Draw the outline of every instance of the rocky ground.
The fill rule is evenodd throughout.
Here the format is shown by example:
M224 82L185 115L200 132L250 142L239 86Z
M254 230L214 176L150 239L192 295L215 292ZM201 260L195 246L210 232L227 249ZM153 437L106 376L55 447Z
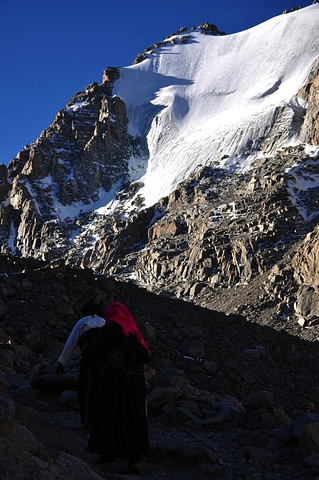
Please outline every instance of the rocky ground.
M0 256L0 478L6 480L86 480L135 478L126 474L126 461L102 466L94 464L95 457L86 452L87 432L80 427L78 406L76 399L76 382L79 357L78 353L73 356L64 375L58 378L55 374L56 361L70 330L80 315L81 304L89 300L106 302L112 299L122 301L132 312L152 349L152 360L146 371L150 436L152 449L151 454L143 459L140 477L151 480L204 480L210 478L221 480L270 480L319 479L319 405L318 370L319 360L315 325L310 338L306 338L302 327L297 324L288 331L279 324L270 326L265 320L265 312L261 320L220 312L164 296L155 295L129 283L122 283L86 270L73 270L61 264L43 264L30 259ZM225 291L221 301L227 300Z

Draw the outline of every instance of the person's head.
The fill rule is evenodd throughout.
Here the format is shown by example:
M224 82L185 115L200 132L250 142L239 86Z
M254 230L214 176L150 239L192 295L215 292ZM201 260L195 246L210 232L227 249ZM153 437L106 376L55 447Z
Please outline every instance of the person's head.
M137 326L134 319L127 308L122 303L118 302L110 302L104 306L104 312L106 326L113 322L117 323L121 328L124 335L127 336L131 334L135 334L140 342L147 350L150 354L150 350Z
M85 304L84 304L81 310L83 316L96 315L103 318L104 316L103 312L103 308L98 304L93 302L89 302Z
M122 303L118 302L110 302L104 306L104 316L106 324L112 321L120 324L124 332L126 333L129 331L135 331L136 327L135 321L130 313L126 307Z

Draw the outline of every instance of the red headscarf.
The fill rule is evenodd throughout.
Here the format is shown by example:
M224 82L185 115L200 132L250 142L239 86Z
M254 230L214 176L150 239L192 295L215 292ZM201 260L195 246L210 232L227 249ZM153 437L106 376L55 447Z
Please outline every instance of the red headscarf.
M107 324L112 321L120 325L121 328L124 335L127 336L130 334L135 334L143 347L146 348L149 354L151 353L149 348L135 322L128 310L122 303L118 302L111 302L106 305L104 309L105 323Z

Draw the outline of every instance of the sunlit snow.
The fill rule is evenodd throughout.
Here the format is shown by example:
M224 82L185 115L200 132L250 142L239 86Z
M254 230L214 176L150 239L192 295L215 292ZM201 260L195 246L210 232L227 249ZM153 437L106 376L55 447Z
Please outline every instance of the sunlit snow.
M69 106L67 110L71 110L71 111L75 112L90 104L89 103L88 100L84 100L86 101L77 102L70 106Z
M222 168L247 170L259 153L257 140L265 136L273 123L275 111L278 106L285 106L286 110L281 119L281 144L276 144L276 148L295 144L299 141L288 131L295 109L306 109L306 105L297 95L318 56L319 46L319 4L308 7L285 15L281 15L241 33L223 36L204 35L197 31L186 32L189 37L188 44L183 44L176 35L176 45L167 42L141 63L121 69L121 75L115 84L114 93L125 101L130 122L129 128L131 133L140 135L146 141L148 160L146 173L141 179L145 185L140 192L145 198L147 206L154 204L160 198L170 193L178 183L199 167L213 161ZM229 160L219 161L225 155L229 156Z
M178 34L173 46L168 40L139 64L121 68L121 75L114 85L113 94L125 100L129 122L129 134L141 137L141 144L144 148L143 157L131 157L128 162L128 173L131 182L139 182L141 188L136 193L145 198L145 207L152 205L162 197L168 195L178 184L199 168L212 162L217 167L233 172L248 172L256 158L263 157L261 142L269 134L275 118L277 122L278 140L273 146L274 150L287 145L296 145L299 141L298 133L291 131L291 123L296 111L304 114L307 104L297 95L318 57L319 47L319 3L285 15L281 15L248 30L233 35L219 36L204 35L197 29L182 34L188 36L188 43L182 43ZM62 205L54 195L54 185L50 175L41 181L44 187L49 185L53 196L51 210L60 220L73 219L84 213L94 210L97 215L111 215L119 205L116 194L122 188L123 178L106 193L101 187L97 193L98 201L84 202ZM310 219L316 213L305 209L307 192L319 188L319 173L313 171L313 180L301 175L301 168L297 165L290 170L289 195L305 219ZM88 99L68 105L68 110L81 115L81 110L88 106ZM59 163L63 163L64 148L56 148ZM30 190L31 197L36 199L31 186L24 178L19 181ZM134 202L131 198L125 208L126 216L134 207ZM229 211L229 215L239 215L234 204ZM307 146L306 153L315 155L315 147ZM276 114L277 107L284 107L279 120ZM20 200L18 195L10 200L13 206ZM151 223L165 213L157 211ZM211 218L220 216L221 212L217 210ZM267 157L275 152L267 151ZM69 180L74 175L71 170Z
M113 212L118 202L115 199L116 192L119 191L123 180L118 181L110 191L106 192L102 187L97 191L98 199L85 204L83 201L75 202L71 204L67 205L62 204L54 195L53 200L52 209L60 220L64 221L68 218L72 220L80 215L93 210L100 214L109 214ZM50 175L41 180L43 185L53 185L52 177Z

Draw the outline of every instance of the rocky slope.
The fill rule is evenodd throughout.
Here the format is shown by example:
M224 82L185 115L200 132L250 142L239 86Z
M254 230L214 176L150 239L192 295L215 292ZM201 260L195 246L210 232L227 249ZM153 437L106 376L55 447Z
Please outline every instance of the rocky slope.
M318 153L311 154L301 146L284 149L266 162L256 161L250 172L245 174L227 173L213 166L205 167L178 187L172 194L153 207L143 211L126 221L115 219L106 232L104 224L93 248L80 255L77 247L72 247L64 254L65 260L82 267L87 267L125 279L132 280L152 291L181 298L228 313L238 311L255 319L263 315L266 322L273 324L284 322L289 329L289 323L307 322L318 313L316 252L317 248L318 176ZM89 231L81 237L82 246L88 243Z
M170 164L164 162L173 129L161 121L174 121L182 132L182 125L177 118L176 102L183 89L177 83L166 100L174 103L158 110L151 95L162 69L179 69L183 63L169 64L164 53L171 49L183 58L186 47L197 54L195 49L223 45L219 40L234 41L230 55L241 38L243 43L241 60L249 67L249 36L261 40L270 27L276 28L279 45L285 38L285 31L298 32L298 25L317 14L317 4L310 9L292 12L229 39L211 23L187 32L185 27L145 50L132 67L105 69L102 84L92 84L76 94L35 142L25 147L7 167L0 165L0 235L2 252L48 260L61 258L68 264L132 280L152 291L185 299L226 312L239 312L272 325L302 322L305 327L318 313L316 258L318 195L318 61L312 64L312 47L306 50L301 62L304 69L312 65L307 79L293 92L294 97L276 104L275 95L282 91L285 80L256 99L250 90L249 102L273 102L270 123L259 129L263 116L258 117L255 131L247 124L242 131L242 141L235 156L227 154L234 145L221 151L211 148L200 166L203 143L199 145L186 174L168 195L146 208L142 194L147 177L143 175L148 167L152 171L152 151L163 147L162 168L157 184L165 183ZM196 104L204 119L208 115L198 94L189 97L189 115ZM141 89L132 81L146 72L150 81ZM284 70L285 77L294 79L301 72ZM294 58L295 36L286 47ZM194 86L203 89L194 69ZM137 132L138 117L146 129ZM161 95L172 87L159 85ZM138 104L146 99L145 89L151 100L148 104ZM260 76L256 90L265 87ZM190 82L185 91L193 92ZM164 144L160 142L161 124ZM220 102L230 101L227 94ZM198 68L207 68L206 64L198 64ZM184 144L185 159L189 153ZM269 51L261 50L268 59Z
M71 359L65 374L60 377L55 376L56 361L71 328L79 316L81 305L90 299L103 303L111 299L120 300L130 308L152 349L152 360L146 371L150 435L152 453L143 459L140 477L150 480L204 480L213 477L219 480L259 480L316 479L318 474L319 435L318 354L317 343L301 338L302 327L298 325L289 333L252 322L239 315L227 315L179 300L153 294L129 283L123 283L87 270L70 268L61 263L44 263L17 257L0 256L0 475L4 480L59 479L70 480L115 479L135 478L125 474L126 462L120 459L114 464L99 466L94 464L94 456L86 452L87 432L80 428L79 411L75 392L79 358L76 352Z

